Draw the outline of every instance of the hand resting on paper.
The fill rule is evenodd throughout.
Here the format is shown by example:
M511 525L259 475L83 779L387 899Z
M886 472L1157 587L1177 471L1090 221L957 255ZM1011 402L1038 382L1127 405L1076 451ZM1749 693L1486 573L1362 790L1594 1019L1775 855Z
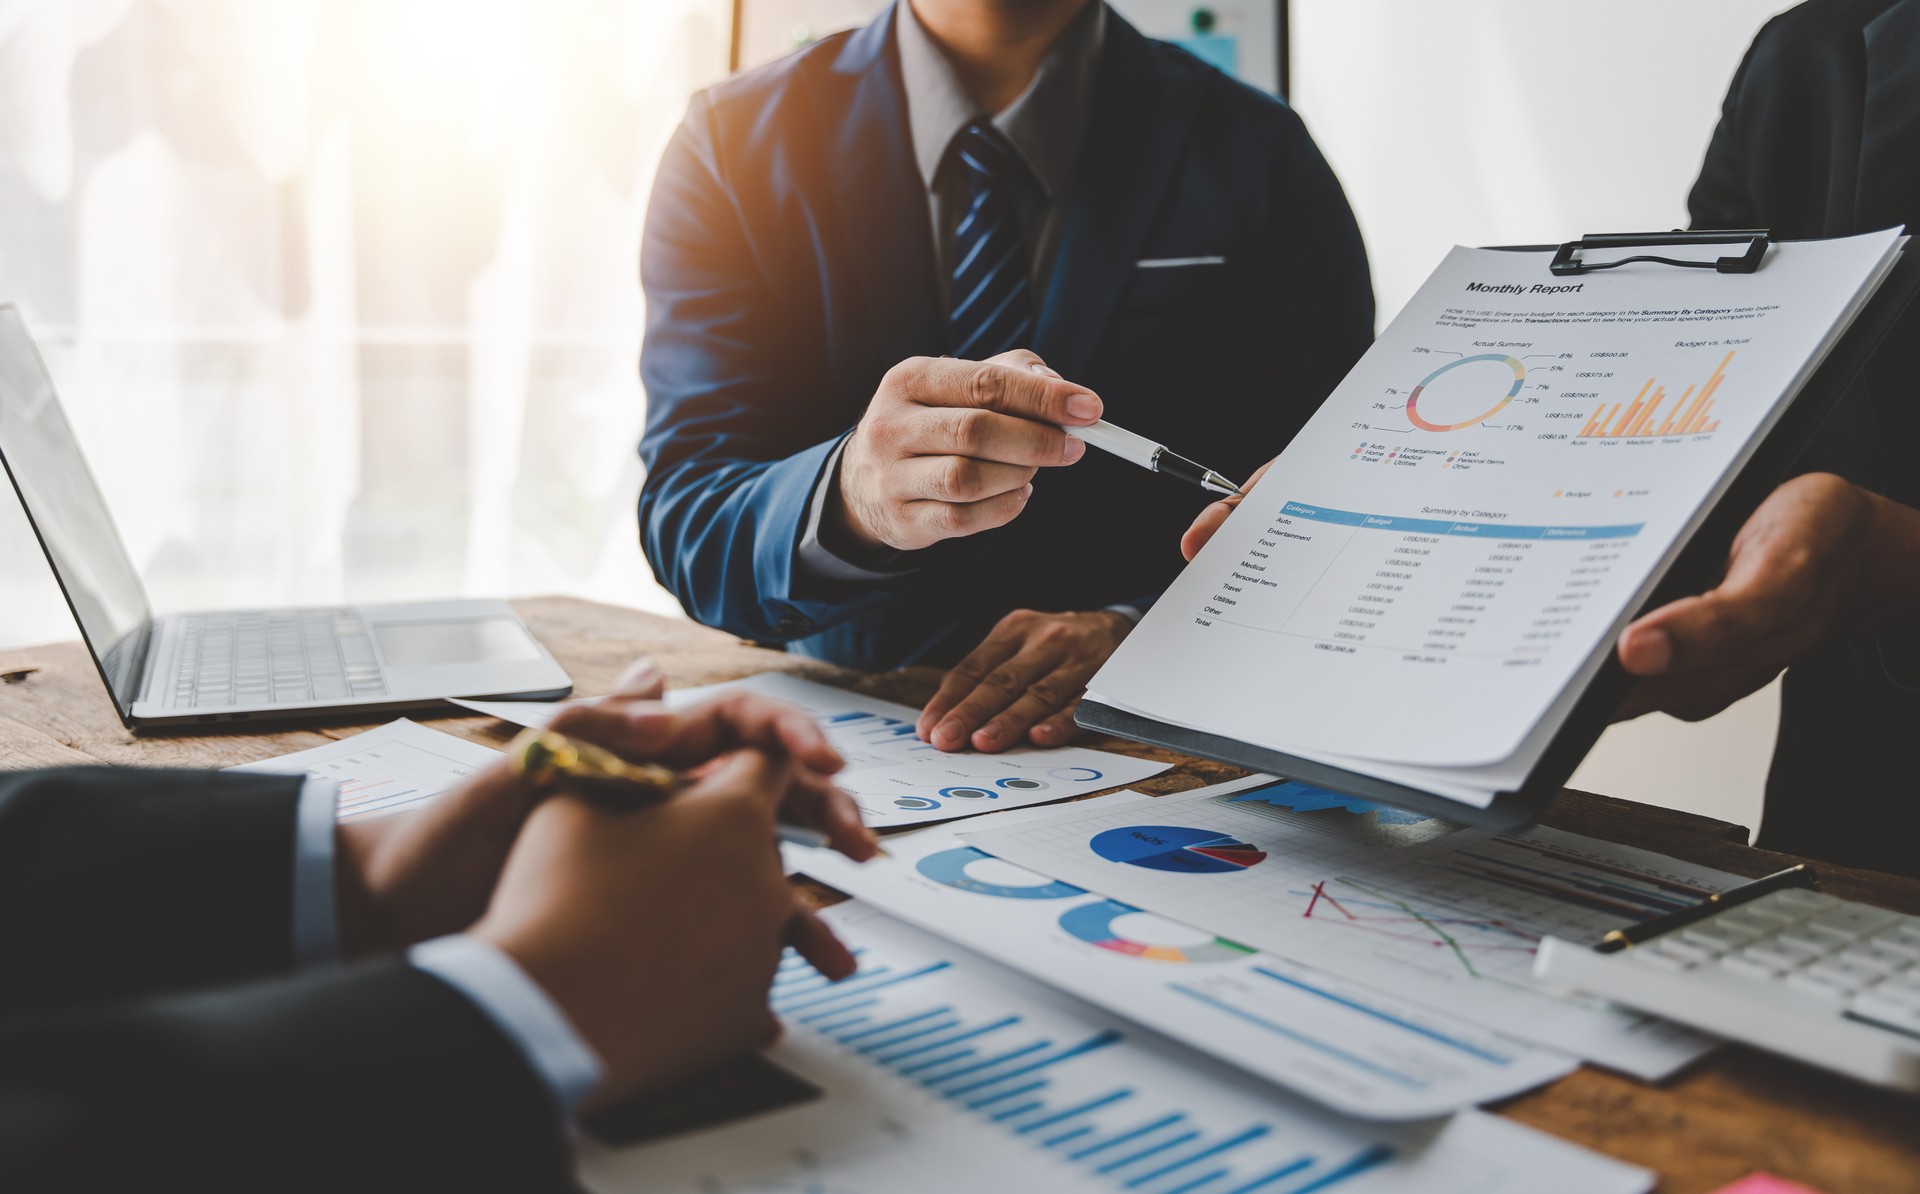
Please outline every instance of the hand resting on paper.
M1132 630L1132 619L1115 611L1048 613L1017 609L1002 619L979 646L950 670L918 719L918 736L943 751L975 750L994 754L1024 744L1046 747L1062 746L1079 735L1072 717L1088 681Z

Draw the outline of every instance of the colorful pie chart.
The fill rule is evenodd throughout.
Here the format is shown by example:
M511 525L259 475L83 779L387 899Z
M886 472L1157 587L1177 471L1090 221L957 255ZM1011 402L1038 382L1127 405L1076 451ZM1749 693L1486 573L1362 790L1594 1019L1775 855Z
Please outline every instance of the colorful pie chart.
M1097 855L1110 861L1163 871L1190 874L1216 874L1241 872L1265 860L1266 852L1233 837L1210 830L1171 826L1130 826L1099 832L1088 845Z
M1057 899L1085 895L1083 889L1007 863L972 847L955 847L929 855L918 862L915 867L922 876L952 888L982 895L1016 899Z
M1204 963L1236 960L1255 952L1245 946L1166 920L1117 901L1105 900L1070 908L1059 920L1060 927L1077 939L1114 952L1150 960L1183 963Z

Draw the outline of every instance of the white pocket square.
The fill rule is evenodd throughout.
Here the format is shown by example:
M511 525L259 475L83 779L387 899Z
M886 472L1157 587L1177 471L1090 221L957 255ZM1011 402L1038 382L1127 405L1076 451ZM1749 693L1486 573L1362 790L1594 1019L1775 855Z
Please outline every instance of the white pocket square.
M1208 256L1195 256L1139 259L1135 264L1136 269L1174 268L1185 267L1221 265L1227 261L1224 256L1210 255Z

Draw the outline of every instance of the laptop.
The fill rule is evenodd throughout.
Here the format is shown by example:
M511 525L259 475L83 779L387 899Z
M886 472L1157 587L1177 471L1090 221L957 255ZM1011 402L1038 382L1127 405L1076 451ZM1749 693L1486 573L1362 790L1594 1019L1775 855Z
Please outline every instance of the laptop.
M227 722L312 719L330 714L396 711L431 706L451 697L553 700L571 693L571 681L508 604L498 600L464 600L186 613L156 616L55 394L51 380L15 306L0 304L0 456L123 722L134 731Z

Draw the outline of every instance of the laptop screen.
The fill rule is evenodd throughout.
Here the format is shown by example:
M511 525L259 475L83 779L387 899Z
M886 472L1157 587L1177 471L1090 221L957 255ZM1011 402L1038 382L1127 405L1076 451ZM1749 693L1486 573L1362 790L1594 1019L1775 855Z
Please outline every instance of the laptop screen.
M15 307L0 305L0 456L123 717L138 694L140 660L152 617L145 591L83 457L38 353Z

